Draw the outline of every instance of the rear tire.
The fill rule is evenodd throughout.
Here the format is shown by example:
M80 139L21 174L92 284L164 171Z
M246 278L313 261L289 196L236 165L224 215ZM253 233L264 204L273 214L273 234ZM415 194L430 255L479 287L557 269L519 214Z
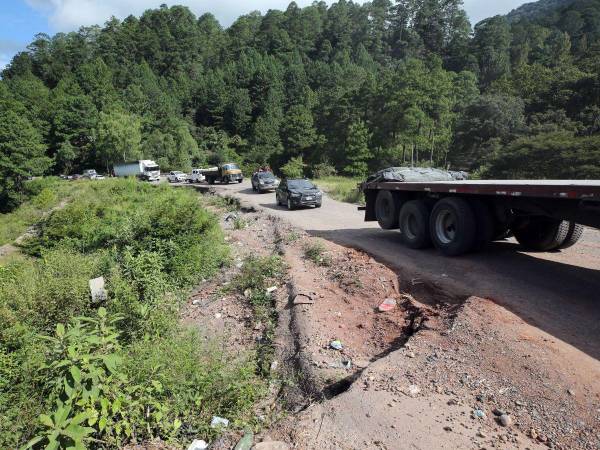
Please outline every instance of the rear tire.
M572 222L570 222L569 230L566 238L564 242L557 248L561 249L565 249L571 247L577 243L582 236L584 229L582 225Z
M513 232L518 242L526 249L536 251L549 251L558 249L565 243L569 233L570 226L570 222L544 217L531 217L513 228Z
M380 190L377 196L375 205L375 209L377 220L381 228L388 230L397 229L399 225L399 210L397 202L393 195L390 191Z
M422 249L432 246L429 229L430 209L424 201L420 200L413 200L404 203L400 211L399 218L399 226L401 234L401 241L408 247L414 249Z
M430 221L430 233L432 241L436 247L446 256L457 256L466 253L473 248L475 242L476 228L476 220L473 210L467 201L461 198L455 197L449 197L438 201L435 205L431 214Z

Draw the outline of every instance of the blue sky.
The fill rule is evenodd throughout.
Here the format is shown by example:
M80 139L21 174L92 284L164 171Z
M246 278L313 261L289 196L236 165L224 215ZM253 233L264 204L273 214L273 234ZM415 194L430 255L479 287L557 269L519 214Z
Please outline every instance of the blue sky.
M145 9L157 7L167 0L0 0L0 70L7 64L15 53L24 49L37 33L42 32L53 34L59 31L72 31L83 25L102 24L113 15L122 18L130 14L140 15ZM266 11L271 8L284 9L291 0L177 0L168 4L182 4L187 6L198 15L204 12L212 12L223 25L227 26L238 16L254 10ZM465 7L473 24L489 16L506 13L523 3L523 0L464 0ZM296 0L300 7L310 4L313 0Z

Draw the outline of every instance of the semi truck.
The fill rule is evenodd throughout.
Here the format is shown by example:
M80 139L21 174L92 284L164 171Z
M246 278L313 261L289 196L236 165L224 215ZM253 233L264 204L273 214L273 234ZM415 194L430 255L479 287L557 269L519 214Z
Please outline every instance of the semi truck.
M549 251L567 248L573 245L580 239L585 226L600 228L600 180L579 181L572 180L460 180L407 182L376 177L359 185L365 196L366 206L359 208L365 211L365 221L378 221L381 228L388 230L400 230L400 240L409 248L420 249L434 246L445 256L456 256L481 249L489 242L505 238L512 234L525 249L533 251Z
M160 169L157 163L151 160L138 160L130 162L117 164L113 165L114 175L118 177L123 177L134 176L146 181L160 181Z
M204 176L209 184L214 184L215 182L226 183L236 182L241 183L243 180L243 175L238 165L234 163L227 163L219 165L219 166L201 170Z

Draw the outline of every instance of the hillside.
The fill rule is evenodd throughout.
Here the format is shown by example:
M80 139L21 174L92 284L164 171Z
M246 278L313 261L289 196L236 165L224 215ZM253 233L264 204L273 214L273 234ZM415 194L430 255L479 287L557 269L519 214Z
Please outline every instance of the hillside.
M547 14L551 14L555 11L574 3L575 0L541 0L534 2L526 3L512 10L506 17L511 21L517 21L523 19L535 20Z
M543 20L523 22L495 16L476 25L473 34L460 0L399 1L379 0L361 5L341 0L329 6L319 2L302 9L292 2L285 11L273 10L241 16L228 28L223 28L210 13L196 18L185 6L163 6L141 15L54 36L40 35L4 69L0 83L0 153L4 159L0 188L2 210L18 205L26 175L73 173L90 167L109 172L113 163L142 156L157 160L164 170L181 169L233 159L249 170L267 162L276 169L293 157L302 159L308 175L337 173L359 177L387 165L424 164L477 171L484 176L512 176L523 171L510 165L512 151L527 158L530 138L540 143L560 132L562 142L569 142L569 162L580 168L579 177L598 177L596 164L589 164L588 146L599 140L600 0L579 0L566 7L545 1L523 7L523 11L548 10ZM532 152L527 177L547 176L535 168L539 152Z

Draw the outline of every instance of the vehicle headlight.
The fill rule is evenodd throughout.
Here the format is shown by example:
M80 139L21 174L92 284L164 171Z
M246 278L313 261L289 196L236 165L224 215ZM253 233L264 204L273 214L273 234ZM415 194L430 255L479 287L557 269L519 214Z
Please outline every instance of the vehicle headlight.
M291 193L290 196L296 198L302 197L301 196L301 194L299 193Z

